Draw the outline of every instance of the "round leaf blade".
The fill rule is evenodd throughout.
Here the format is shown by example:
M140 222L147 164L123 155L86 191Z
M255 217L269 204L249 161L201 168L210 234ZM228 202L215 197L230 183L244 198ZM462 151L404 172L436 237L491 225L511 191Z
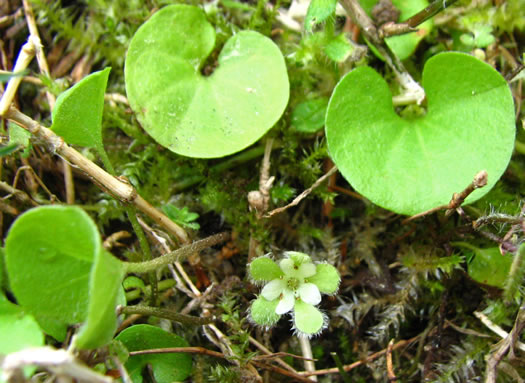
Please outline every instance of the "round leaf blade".
M142 371L147 365L151 365L155 379L159 383L169 383L186 379L191 374L192 362L191 358L188 354L182 353L170 353L168 354L149 354L130 356L125 365L134 383L138 383L142 382ZM157 327L144 324L129 327L120 333L116 338L124 344L129 351L145 350L150 349L173 347L187 347L188 343L184 339L177 335L165 331Z
M204 78L199 70L215 44L214 28L208 23L202 10L196 7L178 4L165 7L139 28L130 45L126 59L125 75L127 95L131 106L146 131L160 144L181 155L203 158L221 157L240 151L255 142L275 124L285 109L289 95L289 83L283 56L276 45L269 39L256 32L250 31L239 32L227 41L218 58L218 66L212 75Z
M428 109L426 115L412 119L403 119L395 113L391 99L392 95L385 81L371 68L361 67L349 72L337 85L331 98L327 112L326 131L328 148L332 158L343 175L357 191L378 205L401 214L412 215L449 202L453 193L462 191L479 171L486 170L489 176L488 185L473 192L465 202L472 202L480 198L492 188L507 167L514 145L515 130L513 102L511 93L503 77L490 66L468 55L460 53L441 53L428 60L423 73L423 84L428 100Z
M101 246L99 234L96 226L89 216L80 208L68 206L44 206L30 210L19 217L12 226L7 236L5 248L7 269L11 288L19 304L26 310L34 315L44 331L60 340L65 336L65 328L69 325L81 322L86 318L89 293L88 282L93 261Z

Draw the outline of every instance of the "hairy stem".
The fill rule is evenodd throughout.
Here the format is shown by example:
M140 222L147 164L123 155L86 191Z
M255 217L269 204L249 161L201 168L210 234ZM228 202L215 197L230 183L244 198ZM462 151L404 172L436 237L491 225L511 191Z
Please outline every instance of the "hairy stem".
M230 238L230 233L220 233L192 243L165 255L146 262L124 262L124 266L127 273L147 273L158 269L172 263L181 261L193 253L198 252L217 244L225 241Z
M198 326L209 324L214 321L210 318L204 318L181 314L171 310L161 309L155 307L143 306L122 306L118 308L119 313L130 315L136 314L148 316L153 316L166 319L177 322L187 325L191 325Z

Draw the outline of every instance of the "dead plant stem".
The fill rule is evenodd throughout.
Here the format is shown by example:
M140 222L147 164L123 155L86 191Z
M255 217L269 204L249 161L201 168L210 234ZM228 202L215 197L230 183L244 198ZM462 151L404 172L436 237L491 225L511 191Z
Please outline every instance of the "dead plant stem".
M162 226L170 233L174 235L183 243L189 243L189 239L185 231L161 212L150 204L140 196L129 182L121 177L115 177L111 175L64 142L62 138L49 129L41 125L15 108L11 106L8 111L4 114L5 118L14 122L23 127L45 143L49 151L58 155L64 158L71 164L79 168L92 178L99 187L124 203L130 203L134 205L158 224Z

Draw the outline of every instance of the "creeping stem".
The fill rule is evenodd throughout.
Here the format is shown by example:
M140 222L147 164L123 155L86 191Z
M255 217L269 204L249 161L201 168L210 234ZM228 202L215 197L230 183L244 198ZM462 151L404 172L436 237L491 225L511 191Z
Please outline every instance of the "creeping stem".
M179 262L189 255L203 250L217 244L225 241L230 238L230 233L223 232L203 239L182 247L174 251L162 256L149 261L141 262L124 262L124 266L127 273L145 273L156 270L162 267L175 262Z

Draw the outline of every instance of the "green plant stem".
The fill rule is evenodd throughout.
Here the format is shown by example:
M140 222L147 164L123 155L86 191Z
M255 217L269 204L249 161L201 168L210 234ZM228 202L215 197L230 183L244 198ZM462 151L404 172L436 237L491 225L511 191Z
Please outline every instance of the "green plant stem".
M138 239L144 261L150 261L152 258L151 250L146 237L140 225L136 216L136 208L132 205L123 204L123 205L133 229ZM100 157L106 169L111 175L115 176L115 170L103 145L100 145L97 149ZM150 302L152 305L156 305L156 301L158 293L156 273L152 272L148 276L149 282L151 287Z
M224 241L230 238L230 233L220 233L192 243L165 255L149 261L141 262L123 262L126 273L147 273L151 271L154 271L167 265L176 262L180 262L186 257L193 253L198 252Z
M244 163L253 159L261 156L264 152L264 146L258 146L251 149L245 151L231 158L209 168L211 173L216 172L220 173L231 168ZM196 176L191 176L184 179L174 185L173 190L179 192L192 186L206 179L205 175L194 175ZM273 147L276 147L275 143Z
M118 311L123 314L131 315L136 314L148 316L153 316L166 319L178 322L187 325L192 325L197 326L209 324L213 322L213 318L204 318L186 315L182 314L169 310L146 306L121 306Z
M96 148L104 166L104 167L107 171L109 173L114 176L116 174L113 166L105 149L103 145L100 145L100 146Z
M136 216L136 208L132 205L124 205L129 220L137 236L142 253L143 257L143 262L147 262L152 260L152 256L150 248L146 237L140 225ZM148 277L151 288L150 302L152 305L156 305L156 303L158 292L157 280L155 271L154 270L149 273Z
M151 250L146 237L142 228L140 225L136 216L136 208L132 205L123 204L124 208L134 231L138 239L142 254L143 261L150 261L152 258ZM157 278L155 272L151 271L148 276L149 283L151 287L149 296L150 304L155 305L157 300L158 292ZM106 169L111 175L115 176L115 170L102 144L98 149L98 153Z
M515 255L507 278L505 282L504 288L504 292L503 296L506 303L510 303L514 301L517 292L521 284L522 279L524 270L523 265L523 258L525 255L525 244L522 244L519 248L518 252Z
M339 357L336 352L331 352L330 354L332 357L336 365L342 378L344 383L351 383L351 380L348 374L344 370L343 365Z
M148 285L143 289L138 288L130 290L125 293L126 301L130 302L141 297L143 293L148 296L151 295L151 286ZM174 286L177 282L173 279L166 279L158 282L158 293L162 292Z

